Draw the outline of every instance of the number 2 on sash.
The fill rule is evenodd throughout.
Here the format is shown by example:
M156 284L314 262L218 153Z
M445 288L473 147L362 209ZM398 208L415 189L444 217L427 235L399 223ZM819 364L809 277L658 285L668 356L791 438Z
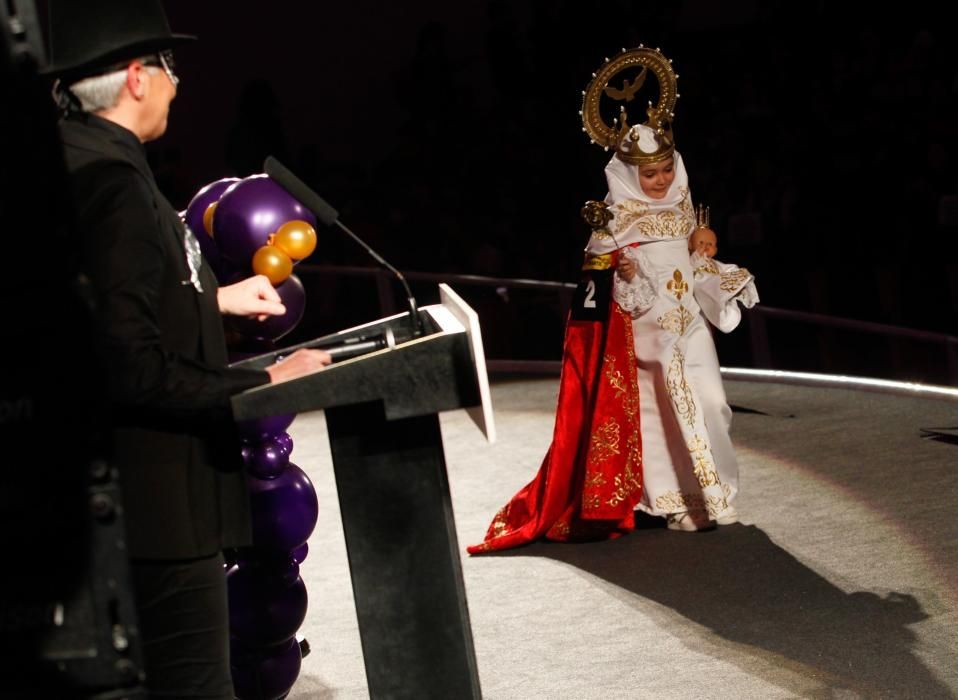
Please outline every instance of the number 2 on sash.
M596 308L596 303L594 297L595 297L596 287L594 280L589 279L587 284L586 293L583 303L583 308Z

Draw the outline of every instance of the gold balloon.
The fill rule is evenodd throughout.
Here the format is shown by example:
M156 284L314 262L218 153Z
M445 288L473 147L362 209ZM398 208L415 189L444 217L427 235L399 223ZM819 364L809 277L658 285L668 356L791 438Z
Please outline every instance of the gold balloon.
M317 235L315 230L308 222L300 220L291 220L281 225L270 238L270 242L284 252L292 259L298 261L307 257L315 250L317 243Z
M252 258L252 268L254 273L265 275L274 287L286 280L292 272L293 266L291 258L283 251L273 245L267 245L258 249Z
M213 220L214 212L218 202L211 202L203 213L203 225L206 232L209 236L213 237Z

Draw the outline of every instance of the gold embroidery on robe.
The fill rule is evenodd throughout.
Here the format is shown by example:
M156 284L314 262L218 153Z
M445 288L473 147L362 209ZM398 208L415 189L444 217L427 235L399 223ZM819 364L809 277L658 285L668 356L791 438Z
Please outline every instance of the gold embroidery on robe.
M660 212L639 222L637 227L640 232L648 237L662 239L676 239L688 236L694 223L694 209L689 196L689 188L680 188L681 198L677 208L682 212L678 214L670 210Z
M584 483L584 488L588 490L598 488L606 484L607 480L603 474L599 473L590 473L586 475Z
M732 293L737 292L748 280L751 276L747 269L742 268L734 271L723 273L721 276L720 288L724 291Z
M674 294L677 300L681 301L683 295L689 291L689 285L684 279L680 270L676 269L673 273L672 279L667 284L667 289Z
M555 523L554 523L547 533L546 538L563 540L569 536L571 529L568 519L568 516L564 516Z
M715 261L707 257L694 271L694 274L712 274L719 275L720 271Z
M639 371L635 359L635 346L630 342L626 351L629 370L629 387L632 391L626 391L625 395L622 399L622 409L629 420L634 435L638 436L639 432L639 425L635 417L639 415ZM627 313L620 308L616 307L617 312L627 317Z
M691 494L669 491L656 498L655 506L658 511L669 513L675 513L687 511L703 511L708 513L709 517L713 519L729 507L727 501L732 489L727 485L721 485L722 495L712 493L706 494Z
M583 493L582 504L583 511L596 510L601 506L601 499L599 495L595 493Z
M646 203L633 199L629 199L612 206L615 216L610 225L614 233L622 233L629 229L639 219L647 214L649 207Z
M696 408L691 389L686 380L684 373L684 354L676 347L673 352L673 356L667 370L666 385L673 404L679 417L685 421L690 428L694 429L696 417Z
M589 465L605 461L613 455L620 454L619 446L620 438L620 427L618 423L612 416L605 420L592 435L588 458Z
M717 471L709 458L710 450L706 442L700 436L695 435L689 443L688 448L692 459L693 471L698 480L700 486L704 488L721 483Z
M641 479L637 473L639 469L633 469L641 464L641 455L639 449L639 442L638 433L634 432L627 441L627 457L625 466L622 474L617 474L614 479L616 489L607 504L614 507L625 501L630 496L641 491L642 485Z
M678 207L680 213L670 210L649 214L649 204L633 199L623 201L612 206L615 216L610 225L613 233L619 234L624 233L634 226L645 237L660 239L673 239L685 237L690 233L694 220L694 209L690 201L688 188L681 188L681 198Z
M582 512L600 510L604 504L614 508L642 490L641 466L642 462L640 447L641 441L637 417L640 409L637 366L633 343L630 337L625 344L627 356L624 363L628 378L623 375L623 371L616 368L616 356L609 354L604 356L605 379L622 405L626 426L622 426L612 417L607 418L591 435L582 498ZM623 437L625 453L624 463L619 473L603 474L594 470L603 462L621 453ZM631 320L626 312L617 307L614 312L621 315L626 328L631 330ZM609 476L613 481L614 491L609 495Z
M691 223L690 219L673 211L668 210L659 212L652 216L645 217L637 222L636 228L642 234L650 238L667 239L683 238L688 235Z
M621 372L614 369L615 357L611 355L605 355L604 362L608 367L605 375L616 394L616 398L620 398L626 393L627 389L625 385L625 380Z
M704 498L699 494L685 494L673 491L669 491L656 498L655 505L657 510L668 513L673 513L682 512L688 510L704 510Z
M639 397L637 392L630 392L623 401L623 409L627 415L632 425L636 426L634 432L638 432L636 417L638 413L640 404Z
M683 335L694 319L693 315L683 306L679 307L661 316L656 319L658 324L662 329L677 335Z
M487 540L493 537L499 537L510 533L512 530L508 523L508 519L511 503L498 511L489 529L490 531Z
M639 436L639 425L636 419L640 409L640 398L638 388L638 372L634 346L630 335L630 340L627 344L627 364L629 375L629 389L623 399L623 410L630 421L633 435L638 442ZM626 312L617 306L615 311L627 319L629 329L631 329L631 322Z

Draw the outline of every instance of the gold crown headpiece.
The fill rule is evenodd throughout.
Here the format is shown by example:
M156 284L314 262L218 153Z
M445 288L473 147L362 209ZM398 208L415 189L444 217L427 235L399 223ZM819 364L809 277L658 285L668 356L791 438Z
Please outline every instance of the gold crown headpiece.
M710 228L710 208L702 204L696 206L696 228Z
M673 71L671 63L659 50L641 46L630 50L625 49L613 59L606 58L602 67L592 75L592 79L582 94L582 107L580 111L584 131L589 135L591 142L600 144L604 149L615 148L617 157L631 165L644 165L659 162L670 156L675 151L672 130L673 111L678 95L676 90L678 75ZM650 153L640 150L638 144L638 130L629 126L625 103L619 106L619 116L609 125L603 118L600 111L600 102L603 95L620 102L630 103L644 83L650 70L659 84L658 102L648 101L646 125L654 131L658 149ZM633 72L637 67L640 72L633 78L624 77L620 88L609 84L620 74Z

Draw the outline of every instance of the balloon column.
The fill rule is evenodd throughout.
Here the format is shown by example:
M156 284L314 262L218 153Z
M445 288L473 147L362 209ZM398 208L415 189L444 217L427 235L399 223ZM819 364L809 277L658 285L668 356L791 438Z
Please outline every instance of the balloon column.
M205 257L221 284L228 284L255 274L264 274L275 287L287 309L287 314L259 322L254 319L232 318L233 325L240 334L248 338L265 341L276 341L291 331L300 321L305 309L305 293L302 283L293 271L295 265L314 251L317 244L314 215L266 175L254 175L241 180L226 178L209 184L195 195L184 213L184 219L198 237Z
M228 558L227 578L231 631L231 662L236 696L242 700L277 700L286 696L298 676L303 652L295 636L306 615L308 595L298 569L308 550L307 541L317 522L318 504L315 491L306 473L289 459L294 444L287 430L296 415L283 415L238 424L249 482L254 546L238 551ZM208 184L194 196L183 215L185 223L193 229L206 259L222 285L256 274L264 274L273 284L287 309L286 314L259 322L254 319L232 318L234 330L265 351L300 322L305 309L305 292L293 266L316 250L315 216L266 175L255 175L241 180L227 178Z

